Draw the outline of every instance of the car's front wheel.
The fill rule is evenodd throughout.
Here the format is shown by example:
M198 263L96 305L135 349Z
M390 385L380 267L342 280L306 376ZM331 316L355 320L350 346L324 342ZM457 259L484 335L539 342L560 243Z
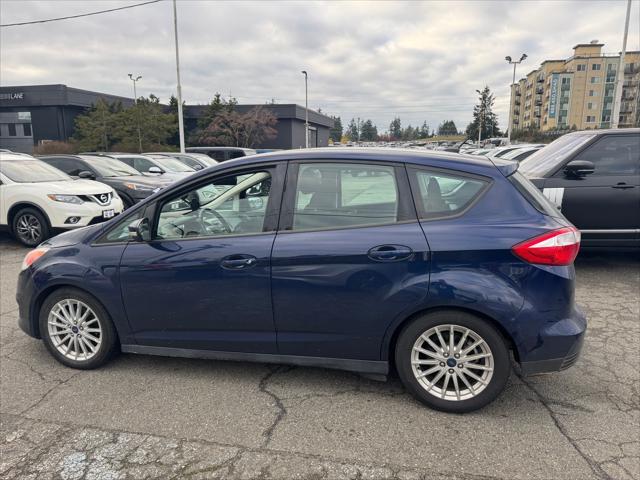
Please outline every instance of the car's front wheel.
M47 348L54 357L61 363L72 368L85 369L92 369L100 366L107 362L117 348L117 334L109 315L99 302L85 292L72 288L62 288L52 293L43 303L39 319L40 333Z
M465 413L481 408L495 399L504 388L510 372L510 360L508 350L504 340L498 331L485 320L465 312L453 311L441 311L419 317L405 327L400 334L396 343L395 360L398 373L404 385L418 400L434 409L454 413Z
M50 230L47 222L43 214L35 208L24 208L18 212L14 217L12 227L15 238L24 245L28 247L34 247L50 237Z

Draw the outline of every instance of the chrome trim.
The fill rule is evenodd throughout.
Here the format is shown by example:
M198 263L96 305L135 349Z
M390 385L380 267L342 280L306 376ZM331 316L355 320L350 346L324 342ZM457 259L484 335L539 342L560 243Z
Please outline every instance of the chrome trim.
M96 203L102 206L106 206L110 205L112 198L112 194L111 192L108 192L104 193L91 195L87 195L87 197Z

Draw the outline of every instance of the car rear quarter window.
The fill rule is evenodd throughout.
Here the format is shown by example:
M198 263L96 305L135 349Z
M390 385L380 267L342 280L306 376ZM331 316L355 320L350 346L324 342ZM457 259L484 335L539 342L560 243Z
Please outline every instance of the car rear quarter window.
M409 172L417 209L421 219L430 219L441 218L459 215L469 208L489 185L489 181L476 177L467 176L453 173L410 168Z
M389 224L397 221L398 211L398 193L394 167L381 165L338 163L301 164L298 172L293 219L293 230L309 230L356 227L360 226Z

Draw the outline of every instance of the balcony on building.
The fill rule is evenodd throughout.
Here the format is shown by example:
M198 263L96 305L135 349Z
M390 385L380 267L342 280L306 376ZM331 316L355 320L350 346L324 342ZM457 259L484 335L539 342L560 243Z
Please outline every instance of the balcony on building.
M624 74L628 75L631 74L639 73L640 71L640 66L636 66L635 64L628 64L630 65L625 65L624 70Z
M514 103L516 106L520 106L521 104L520 100L515 100Z
M629 103L622 103L620 109L620 113L631 113L633 112L633 108L631 104Z
M543 87L541 86L540 86L536 88L536 94L542 94L544 91Z
M513 112L515 116L516 115L519 116L520 115L520 111L519 109L515 109Z

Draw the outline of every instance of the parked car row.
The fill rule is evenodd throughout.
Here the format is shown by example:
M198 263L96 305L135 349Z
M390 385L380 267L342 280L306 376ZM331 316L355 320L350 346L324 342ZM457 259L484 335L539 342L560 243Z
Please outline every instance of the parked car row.
M164 152L137 154L106 152L88 152L76 155L68 154L43 155L36 158L26 154L0 151L0 228L8 229L18 241L27 246L35 246L50 237L58 230L68 230L100 222L118 214L165 187L194 173L228 159L254 154L253 150L231 147L199 147L197 152L178 153Z

